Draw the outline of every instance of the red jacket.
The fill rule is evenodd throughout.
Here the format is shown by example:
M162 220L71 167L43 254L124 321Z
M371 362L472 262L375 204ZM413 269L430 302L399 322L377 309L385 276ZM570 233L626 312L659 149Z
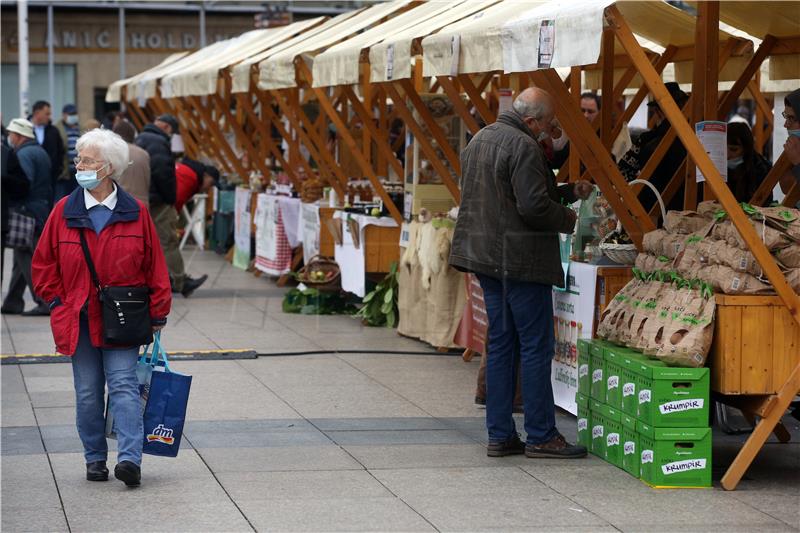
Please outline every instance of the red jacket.
M85 205L83 188L78 188L56 204L48 219L33 256L32 271L34 290L51 308L51 327L57 351L71 356L76 351L79 334L79 313L85 302L89 302L88 311L90 336L93 346L103 347L101 307L82 250L79 231L82 227L102 286L148 286L151 290L150 310L151 320L154 325L164 325L171 306L171 291L168 273L160 242L150 215L142 203L124 191L121 187L117 187L117 203L106 226L98 235L94 230Z
M197 170L182 162L178 162L175 167L176 181L176 199L175 208L179 213L184 205L200 190L203 173L198 174Z

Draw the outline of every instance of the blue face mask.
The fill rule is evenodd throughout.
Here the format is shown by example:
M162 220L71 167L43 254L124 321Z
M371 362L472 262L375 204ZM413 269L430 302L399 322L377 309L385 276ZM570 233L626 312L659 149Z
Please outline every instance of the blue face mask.
M743 164L743 157L740 157L736 158L727 160L727 166L729 170L732 170L738 167Z
M800 137L800 129L795 129L797 130L788 130L789 137L790 136Z
M97 178L97 174L98 170L77 170L76 173L76 180L78 184L83 188L87 190L92 190L96 188L104 178Z

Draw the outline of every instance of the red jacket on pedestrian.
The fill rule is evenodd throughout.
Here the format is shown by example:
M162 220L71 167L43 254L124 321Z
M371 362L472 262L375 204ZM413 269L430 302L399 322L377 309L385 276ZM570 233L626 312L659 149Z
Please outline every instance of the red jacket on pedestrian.
M186 159L182 162L177 162L175 166L176 182L176 199L175 208L179 213L183 207L193 196L199 192L202 184L203 174L204 167L198 163L193 165L186 163Z
M102 286L146 286L150 288L150 316L153 325L164 325L171 306L171 290L166 264L154 224L145 205L117 186L117 203L107 224L98 236L94 229L85 205L83 188L79 188L56 204L48 219L33 256L32 271L34 290L51 308L51 326L57 351L70 356L76 352L80 327L79 316L81 309L88 300L88 322L92 346L106 347L103 342L101 306L81 247L80 231L84 231L92 259Z

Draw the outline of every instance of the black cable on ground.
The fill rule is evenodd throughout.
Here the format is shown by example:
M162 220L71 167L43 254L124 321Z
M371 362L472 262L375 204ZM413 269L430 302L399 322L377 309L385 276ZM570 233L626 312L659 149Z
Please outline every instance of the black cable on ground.
M464 350L442 352L420 351L386 350L314 350L312 351L282 352L257 353L257 357L290 356L318 355L333 354L359 354L370 355L374 354L379 355L417 355L440 356L461 356Z

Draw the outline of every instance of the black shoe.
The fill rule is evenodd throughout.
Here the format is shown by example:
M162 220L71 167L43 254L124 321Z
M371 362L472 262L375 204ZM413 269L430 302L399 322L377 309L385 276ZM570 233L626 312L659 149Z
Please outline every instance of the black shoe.
M108 479L109 471L106 466L106 461L95 461L97 462L86 463L86 479L89 481L107 481Z
M181 292L184 297L188 297L208 279L208 275L204 275L198 278L191 278L187 276L184 281L183 288Z
M139 486L141 482L141 470L139 466L129 461L123 461L116 465L114 474L117 479L124 482L126 486L130 487Z
M485 406L486 404L486 399L478 396L476 394L474 401L475 404L479 406Z
M50 310L47 306L43 305L38 305L32 309L25 311L20 314L23 316L50 316Z
M517 455L525 453L526 447L524 443L520 440L518 435L514 435L511 439L505 442L494 443L490 442L487 446L487 456L492 457L501 457L511 455Z
M0 309L0 314L9 315L15 315L22 314L24 310L24 306L20 308L16 308L11 306L3 305Z
M558 434L546 443L535 445L526 445L524 453L528 458L584 458L587 454L587 449L581 445L573 445L568 443L561 434Z

